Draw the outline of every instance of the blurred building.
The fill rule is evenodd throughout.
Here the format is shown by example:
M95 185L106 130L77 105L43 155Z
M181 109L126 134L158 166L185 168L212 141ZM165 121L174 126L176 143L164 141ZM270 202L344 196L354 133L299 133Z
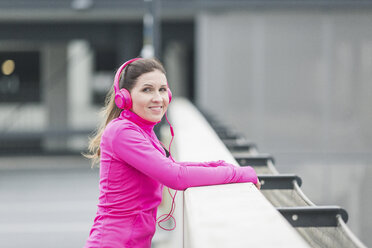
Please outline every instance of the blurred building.
M88 133L96 127L98 112L104 100L105 95L112 85L115 69L125 61L130 58L139 56L143 45L143 15L146 10L144 1L34 1L28 4L23 1L0 1L0 61L2 68L0 83L0 140L1 153L16 152L63 152L80 151L86 147ZM193 97L194 25L193 16L179 8L182 4L170 1L173 6L165 8L169 4L154 5L157 16L166 15L158 25L155 31L159 35L156 46L157 55L165 64L169 72L168 79L175 95L179 95L179 88L184 96Z
M218 116L255 141L261 149L276 155L279 170L298 172L305 178L304 191L317 203L338 203L349 211L351 228L367 245L371 245L370 232L372 202L365 196L371 196L372 136L372 1L288 1L158 0L153 3L157 21L157 55L164 63L168 72L168 81L175 96L187 96L204 109ZM88 134L95 128L103 97L112 84L114 71L125 60L139 55L143 44L143 31L142 18L145 11L145 2L136 0L111 0L105 1L83 0L36 1L0 0L0 61L1 65L0 86L0 152L7 153L16 151L31 152L79 152L85 148Z

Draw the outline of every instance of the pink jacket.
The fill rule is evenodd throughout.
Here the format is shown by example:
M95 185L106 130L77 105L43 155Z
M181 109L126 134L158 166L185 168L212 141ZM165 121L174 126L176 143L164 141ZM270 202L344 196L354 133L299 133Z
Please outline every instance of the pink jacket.
M189 187L197 186L223 184L241 182L250 182L257 183L257 176L252 167L237 167L222 161L203 162L199 163L191 162L174 162L165 156L165 152L155 134L153 130L155 123L143 119L131 111L123 111L120 116L109 123L104 131L101 141L100 192L98 208L95 220L85 247L116 248L126 247L147 248L151 247L151 241L155 232L157 208L161 202L163 185L176 190L184 190Z

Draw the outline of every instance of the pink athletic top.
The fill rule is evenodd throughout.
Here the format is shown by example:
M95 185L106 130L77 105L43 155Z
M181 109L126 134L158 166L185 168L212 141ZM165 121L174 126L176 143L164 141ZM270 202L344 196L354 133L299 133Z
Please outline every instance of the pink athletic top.
M143 119L129 110L124 110L119 117L110 122L107 126L101 138L100 192L98 208L95 220L85 247L116 248L151 248L151 241L155 232L157 208L161 202L163 185L176 190L184 190L188 187L243 182L250 182L257 183L257 175L252 167L238 167L222 161L202 162L174 162L166 156L165 152L155 134L153 130L155 123Z

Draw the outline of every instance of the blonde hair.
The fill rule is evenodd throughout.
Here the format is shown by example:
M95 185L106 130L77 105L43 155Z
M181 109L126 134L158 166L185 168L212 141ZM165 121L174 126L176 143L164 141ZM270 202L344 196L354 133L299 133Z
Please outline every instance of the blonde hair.
M105 121L101 122L97 129L93 135L93 137L89 138L88 153L83 154L84 157L91 159L92 163L92 167L99 164L101 152L100 149L100 144L102 135L107 124L119 116L122 110L117 107L115 103L115 94L113 86L105 98L105 105L101 112L101 115L103 115Z
M91 138L89 138L88 153L83 153L84 157L91 159L92 163L92 167L99 164L100 158L101 153L100 146L102 135L107 125L113 120L119 116L122 110L116 106L115 101L115 93L113 85L105 98L105 104L101 112L103 116L104 121L100 123L97 129ZM134 87L138 77L145 73L151 72L155 70L158 70L165 74L164 68L160 62L156 59L141 59L135 61L128 65L126 67L121 74L120 80L119 82L120 88L125 88L130 92Z

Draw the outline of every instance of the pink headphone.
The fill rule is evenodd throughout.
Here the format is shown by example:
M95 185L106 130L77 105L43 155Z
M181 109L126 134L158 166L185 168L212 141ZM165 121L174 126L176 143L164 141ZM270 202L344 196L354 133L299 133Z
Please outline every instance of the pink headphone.
M132 59L127 61L122 65L120 67L117 71L114 80L115 100L116 105L121 109L128 110L132 108L132 101L131 96L128 90L124 88L120 89L119 85L120 77L120 76L122 72L125 68L127 66L133 62L138 60L142 58L134 58ZM169 103L171 102L172 96L171 90L168 88ZM167 84L168 86L168 81Z

